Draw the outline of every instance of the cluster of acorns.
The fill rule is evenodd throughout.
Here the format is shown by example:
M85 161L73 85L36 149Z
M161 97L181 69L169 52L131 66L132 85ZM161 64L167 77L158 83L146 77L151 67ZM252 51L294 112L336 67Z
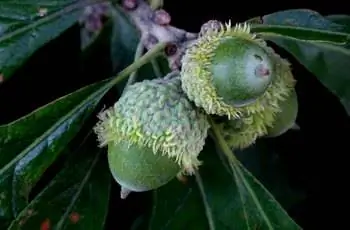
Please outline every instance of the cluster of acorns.
M139 192L152 190L163 186L178 175L192 175L202 163L197 158L204 147L210 126L208 116L218 116L224 118L220 123L216 124L231 148L244 148L254 143L257 138L263 136L277 136L291 128L295 121L298 107L296 94L294 89L295 81L291 72L289 63L278 55L261 39L257 38L255 34L251 33L249 25L245 24L238 24L232 28L230 24L222 24L219 29L213 28L201 33L196 42L188 48L183 58L181 71L173 72L162 78L137 82L126 88L125 92L112 107L99 114L100 120L94 128L101 147L107 146L109 166L114 179L121 185L121 198L125 198L131 192Z

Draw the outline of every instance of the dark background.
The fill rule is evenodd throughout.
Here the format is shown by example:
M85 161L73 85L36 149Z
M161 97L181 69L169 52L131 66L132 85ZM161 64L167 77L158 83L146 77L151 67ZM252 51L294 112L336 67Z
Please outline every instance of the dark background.
M272 147L277 149L288 170L292 183L306 189L307 195L306 201L288 210L291 216L305 229L313 229L330 224L330 229L343 229L347 226L348 180L348 148L350 126L349 120L337 98L328 92L314 77L283 50L278 49L279 53L290 60L293 65L293 72L298 82L296 87L298 95L299 106L298 123L301 128L300 132L291 132L268 142ZM58 39L39 50L11 80L0 85L0 124L11 121L59 97L97 80L102 76L108 75L111 68L109 61L105 58L108 46L104 47L92 54L97 58L82 62L79 53L79 26L75 26ZM175 1L165 0L165 8L172 17L172 24L192 32L197 32L202 24L211 19L226 20L230 19L234 22L243 21L256 16L260 16L281 10L296 8L306 8L318 11L322 14L350 14L349 6L346 1L326 1L322 4L318 1L289 2L269 1L212 1L208 0L204 1ZM118 199L119 188L114 184L107 229L129 229L131 221L142 212L146 210L150 200L150 193L132 194L125 202Z

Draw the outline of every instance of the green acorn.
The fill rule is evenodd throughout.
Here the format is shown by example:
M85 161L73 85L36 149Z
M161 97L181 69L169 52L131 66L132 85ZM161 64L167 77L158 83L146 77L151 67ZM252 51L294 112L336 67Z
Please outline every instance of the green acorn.
M295 81L290 68L290 64L273 51L264 41L251 32L248 24L238 24L233 28L229 23L204 30L198 39L187 50L182 60L181 80L183 89L190 100L210 114L227 117L227 121L218 125L228 144L232 148L245 148L254 143L256 139L267 134L268 128L272 126L280 109L280 103L292 93L295 85Z
M293 127L295 124L298 112L298 104L297 95L294 89L291 94L286 99L286 100L280 102L280 106L281 112L280 112L276 114L276 118L273 123L272 127L269 127L267 131L267 136L270 137L275 137L281 135Z
M141 192L158 188L168 182L179 174L192 174L201 164L197 157L203 148L209 127L206 114L200 112L187 98L181 87L181 82L178 73L174 72L161 79L145 80L129 86L114 106L99 114L100 120L94 129L97 135L101 147L108 146L108 160L110 169L114 178L122 186L121 197L125 198L129 192Z
M294 85L294 80L289 67L289 63L281 58L270 48L266 44L262 39L258 39L255 34L250 33L250 28L248 24L238 24L234 27L229 23L225 25L220 24L220 29L209 29L204 33L188 48L183 56L181 74L182 87L189 99L193 101L197 106L202 108L209 114L215 114L221 116L227 116L229 120L244 117L256 112L261 112L265 110L266 106L275 107L271 112L278 112L278 100L289 94Z

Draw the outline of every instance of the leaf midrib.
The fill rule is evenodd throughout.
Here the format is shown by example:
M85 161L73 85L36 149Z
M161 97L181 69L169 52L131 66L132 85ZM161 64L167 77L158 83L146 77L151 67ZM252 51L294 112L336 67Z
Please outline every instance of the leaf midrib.
M88 180L89 179L94 168L99 159L102 150L99 150L96 155L91 165L83 179L77 191L73 197L72 200L69 205L66 209L66 212L62 215L55 228L55 229L59 230L62 229L64 222L68 215L71 211L72 209L79 197Z
M232 171L236 176L231 173L229 173L229 174L234 177L232 178L234 181L238 180L237 173L242 181L243 181L244 185L249 193L252 197L253 201L256 205L258 209L266 223L269 229L273 229L272 225L261 205L254 192L251 188L248 182L247 182L242 174L242 172L239 167L240 166L240 162L235 157L220 132L215 122L211 119L209 119L210 122L215 136L216 136L218 142L229 161L229 165ZM242 205L244 209L245 212L245 206L243 205ZM241 197L241 194L238 189L238 191Z
M263 34L266 39L277 38L284 39L289 40L287 39L297 42L311 43L310 44L328 47L326 48L334 51L343 53L345 55L349 55L350 57L350 50L349 50L338 45L335 45L330 42L329 42L322 40L306 40L298 38L292 37L293 36L283 35L279 34L270 32L267 33L263 32L265 33L260 33L262 36Z
M320 29L310 28L295 26L278 25L260 24L254 24L250 26L252 30L257 29L265 29L263 28L270 29L283 29L296 31L296 30L308 32L324 34L328 34L333 36L337 36L345 38L349 38L349 34L342 32L326 30L327 29Z
M64 116L49 129L43 134L35 141L29 146L18 154L18 155L2 168L0 170L0 175L4 173L5 172L17 162L21 159L32 149L39 143L46 139L50 134L65 122L66 122L67 118L71 116L78 111L88 104L91 103L90 99L96 100L96 94L101 94L103 94L98 96L103 96L103 95L109 88L106 89L106 85L105 85L96 92L91 95L68 113ZM101 93L101 91L105 91L103 92Z
M235 172L237 180L237 182L239 177L242 182L243 182L244 186L247 190L248 192L251 196L260 213L265 221L266 224L269 229L272 230L274 229L271 222L267 216L266 212L265 211L262 207L260 202L255 193L249 184L246 180L241 170L237 164L235 165L232 164L231 166L233 171ZM242 206L244 207L243 204ZM241 193L240 194L241 196Z

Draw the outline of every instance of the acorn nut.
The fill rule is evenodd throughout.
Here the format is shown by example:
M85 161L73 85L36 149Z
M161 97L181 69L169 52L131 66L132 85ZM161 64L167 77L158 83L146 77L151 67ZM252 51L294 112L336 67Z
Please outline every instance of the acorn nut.
M295 124L298 112L298 104L297 95L294 89L291 94L285 100L280 102L280 106L281 112L280 112L276 114L276 118L273 123L271 127L268 127L267 133L267 137L275 137L279 136L283 134L293 127Z

